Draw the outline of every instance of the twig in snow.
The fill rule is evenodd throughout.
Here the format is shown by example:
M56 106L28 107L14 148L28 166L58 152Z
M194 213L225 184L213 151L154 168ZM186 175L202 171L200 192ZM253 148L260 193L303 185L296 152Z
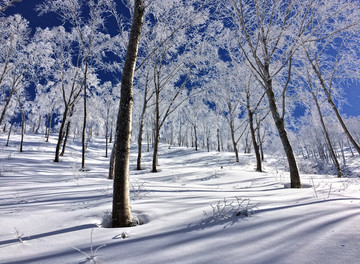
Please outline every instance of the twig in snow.
M90 242L90 255L79 249L75 247L73 247L73 248L83 254L86 258L85 263L92 263L96 264L98 263L95 258L100 255L96 252L103 247L107 246L105 244L103 245L98 246L94 251L93 246L93 232L94 228L93 227L91 231Z

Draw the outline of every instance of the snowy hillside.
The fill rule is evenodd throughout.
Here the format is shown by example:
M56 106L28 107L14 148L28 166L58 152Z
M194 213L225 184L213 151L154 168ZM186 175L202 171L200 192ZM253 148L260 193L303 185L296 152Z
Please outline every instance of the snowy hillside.
M132 190L131 194L133 215L145 224L130 228L105 228L109 220L112 198L112 181L107 179L109 159L104 157L104 139L95 139L89 145L86 162L88 170L84 173L79 171L81 160L81 144L71 143L60 163L53 162L56 139L52 138L46 144L41 136L26 136L23 153L18 152L18 137L14 136L9 147L4 147L6 140L5 135L0 135L0 263L113 263L128 264L194 263L198 264L257 263L360 263L360 177L338 179L329 175L302 175L303 189L284 188L289 182L288 173L280 170L275 161L268 160L264 164L265 173L254 172L255 158L250 154L240 156L240 162L236 164L232 153L205 152L184 148L161 146L158 173L150 173L151 153L144 153L143 171L135 171L135 147L132 155L131 180ZM359 167L360 159L356 157L351 160L353 168Z

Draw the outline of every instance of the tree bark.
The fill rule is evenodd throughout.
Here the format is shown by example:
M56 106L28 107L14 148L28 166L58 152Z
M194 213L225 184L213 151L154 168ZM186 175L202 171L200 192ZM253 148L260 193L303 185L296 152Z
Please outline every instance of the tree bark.
M247 105L248 111L249 123L251 136L253 144L255 154L256 158L257 165L256 167L256 171L261 172L262 172L261 156L260 155L259 147L256 140L256 133L254 128L253 119L253 113L249 107L249 105Z
M23 152L23 143L24 139L25 125L25 119L24 112L22 104L20 100L20 98L18 98L19 105L21 117L21 135L20 146L20 150L18 151Z
M146 110L145 101L144 99L144 103L142 112L140 120L139 132L138 137L138 147L137 164L137 170L142 170L141 162L142 156L142 140L143 134L144 122L145 112Z
M138 49L143 21L144 11L144 4L142 0L134 0L134 11L125 62L121 83L121 96L116 128L115 151L115 165L112 213L112 227L127 227L132 225L132 220L130 204L129 175L130 146L131 134L132 109L133 105L133 81Z
M74 103L71 107L69 114L69 121L67 123L66 127L65 136L63 140L64 140L62 147L62 152L61 150L60 156L63 156L64 155L67 143L70 131L71 123L71 117L73 116L74 112L75 105Z
M114 144L113 145L113 146L110 157L109 166L109 171L108 178L110 179L114 179L115 169L115 150L116 148Z
M13 114L13 118L12 116L10 127L8 133L7 141L5 146L7 147L9 146L9 142L12 129L15 119L15 114Z
M220 152L221 151L220 146L220 130L221 129L217 128L217 151Z
M147 98L148 92L148 83L149 79L148 78L149 73L148 71L146 78L146 80L144 92L144 98L141 116L140 117L140 121L138 137L138 147L137 166L137 170L142 170L141 162L142 156L142 142L143 138L144 122L147 106L148 102L152 96L151 94L150 98Z
M65 105L65 109L63 115L63 117L59 132L57 145L56 146L55 157L54 162L59 162L60 150L62 144L64 133L63 134L66 121L68 110L69 109L68 105Z
M158 148L160 137L160 122L159 97L160 89L159 87L155 87L156 91L155 92L155 114L154 129L154 133L153 148L154 146L153 153L152 168L152 172L155 173L157 172L158 156Z
M1 125L5 116L6 111L11 100L13 93L14 95L15 89L11 89L11 90L7 99L3 107L2 114L1 112L0 119L0 125Z
M47 125L46 129L46 133L45 134L46 138L45 142L48 142L49 140L49 139L51 128L52 122L53 110L52 108L50 115L48 117Z
M312 89L311 84L308 85L310 85L311 93L317 109L319 115L320 121L323 131L325 135L326 140L328 144L330 154L335 165L336 166L338 178L341 178L342 176L340 165L335 153L328 131L326 128L326 127L322 114L318 100L313 90Z
M85 144L86 130L87 112L87 77L88 65L88 61L89 57L87 56L85 59L85 64L84 81L83 85L84 93L84 99L83 104L84 102L83 108L84 112L83 121L82 140L82 171L85 171L85 148L86 150Z
M195 151L198 151L198 141L197 132L197 128L196 123L194 126L193 124L194 133L194 137L195 147Z
M154 142L153 158L152 163L152 172L155 173L157 172L158 158L158 149L160 137L160 129L156 129L155 133Z
M65 136L63 140L62 149L61 154L60 152L60 156L63 156L64 155L67 143L70 129L71 125L71 121L68 121L66 127L65 132Z
M230 130L233 147L233 150L235 154L235 158L236 160L234 161L239 162L239 156L238 152L237 143L235 137L235 130L234 125L232 121L231 120L229 124L230 126Z
M267 83L266 93L268 100L271 112L283 146L287 159L289 167L290 172L291 188L302 188L301 184L300 177L295 157L293 150L289 141L285 127L283 118L280 117L277 106L274 94L272 88L271 79Z
M42 115L40 113L39 118L39 120L37 128L35 130L35 134L38 134L38 130L39 131L42 119Z

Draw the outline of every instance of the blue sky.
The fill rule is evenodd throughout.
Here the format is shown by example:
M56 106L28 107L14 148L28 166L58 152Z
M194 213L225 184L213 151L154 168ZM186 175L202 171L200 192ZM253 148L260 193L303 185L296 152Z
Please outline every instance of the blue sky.
M18 13L27 19L30 23L30 26L33 30L37 27L41 27L43 28L56 26L62 24L53 13L41 16L38 16L36 11L34 10L35 6L44 1L40 0L23 0L20 2L16 2L13 6L6 10L5 15L8 15ZM360 116L360 94L359 83L354 83L354 82L345 87L344 88L345 96L348 102L349 103L342 106L341 113L351 116Z

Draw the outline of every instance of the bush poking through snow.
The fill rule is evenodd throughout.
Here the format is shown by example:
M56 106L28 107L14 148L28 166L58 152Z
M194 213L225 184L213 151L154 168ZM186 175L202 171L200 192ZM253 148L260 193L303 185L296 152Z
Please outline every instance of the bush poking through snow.
M73 180L79 187L79 182L81 178L84 178L84 172L80 169L82 168L77 167L76 163L72 163L72 170L73 176Z
M88 254L81 250L75 247L72 247L76 250L83 254L86 258L85 262L83 263L90 263L97 264L96 257L100 255L96 252L103 247L107 246L105 244L103 245L98 246L94 251L93 246L93 232L94 228L92 228L90 238L90 254Z
M225 197L222 201L218 201L215 205L210 205L213 211L209 212L203 211L203 212L206 217L205 222L213 222L225 220L229 219L235 216L244 216L249 217L254 214L254 210L257 206L250 203L250 199L243 199L235 196L235 199L229 202Z
M136 181L133 183L131 183L130 190L130 196L131 200L139 200L145 197L148 193L144 187L145 183L145 182Z
M212 210L209 214L205 211L203 211L204 214L209 222L224 220L229 218L233 215L234 209L233 204L232 206L233 200L230 204L224 197L224 200L222 201L218 201L217 204L214 205L210 204Z
M14 227L15 231L14 234L21 244L22 242L23 244L23 240L24 234L20 234L20 233L17 227Z
M250 199L243 199L236 197L238 205L237 206L237 213L234 215L239 216L244 216L249 217L253 215L254 213L254 209L257 208L257 204L255 205L250 204Z

